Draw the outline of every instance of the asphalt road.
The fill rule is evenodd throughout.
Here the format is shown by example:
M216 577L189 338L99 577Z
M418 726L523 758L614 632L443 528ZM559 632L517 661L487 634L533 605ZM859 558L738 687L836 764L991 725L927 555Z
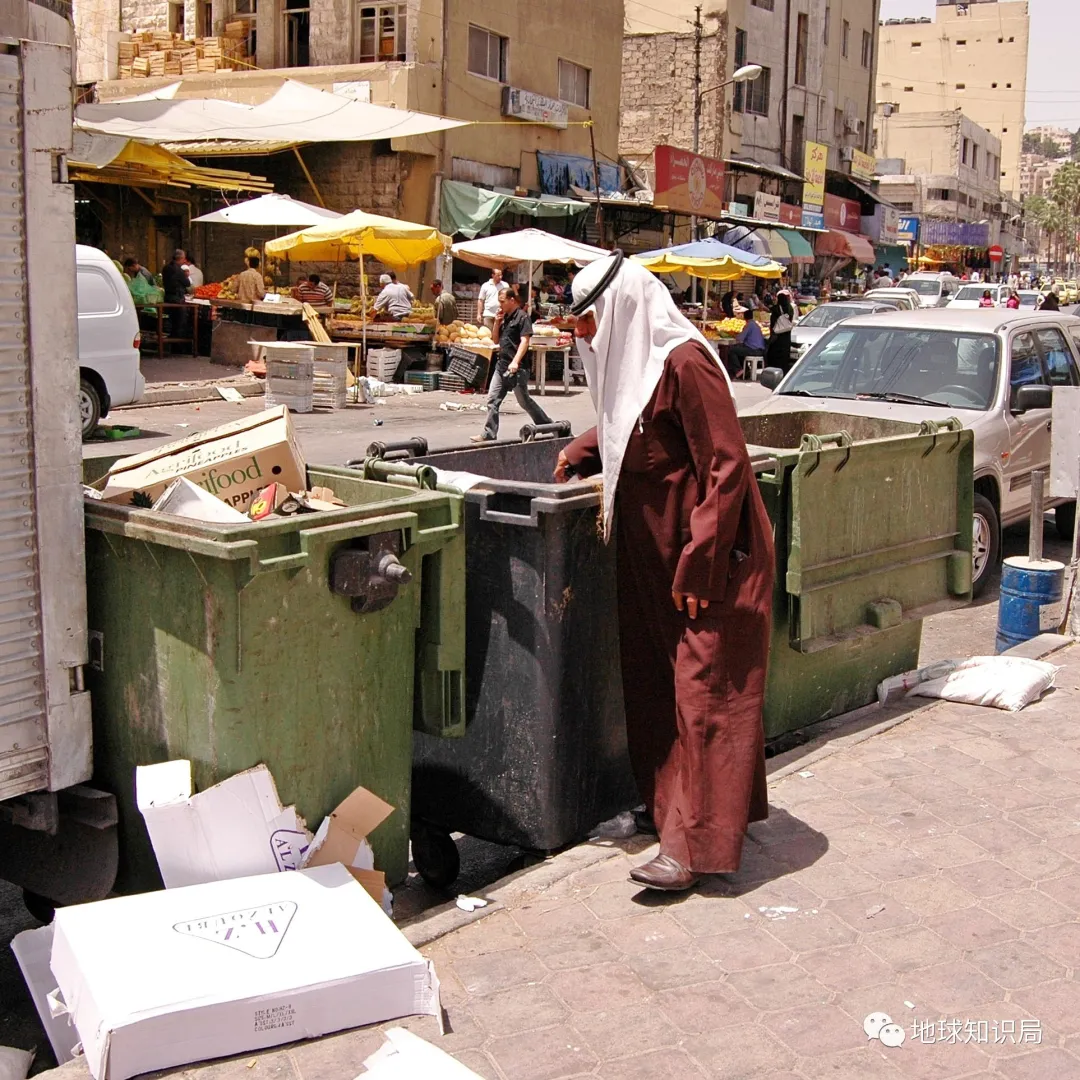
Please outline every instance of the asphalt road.
M375 406L353 406L339 413L295 416L294 421L305 456L312 462L339 464L363 455L368 443L377 440L388 442L423 434L433 450L462 445L482 428L483 412L475 410L449 412L438 407L444 402L479 404L476 400L462 395L433 393L392 399ZM0 881L0 1044L38 1049L35 1072L55 1064L8 944L16 932L39 924L25 911L18 891ZM109 420L138 426L145 434L139 440L90 444L84 449L87 457L133 453L261 410L262 399L249 399L238 405L222 401L193 405L118 410ZM931 618L924 623L921 661L925 663L942 658L993 653L999 591L996 580L985 595L969 607ZM475 894L531 858L524 853L468 839L460 843L463 866L455 891ZM577 388L568 395L552 394L539 400L554 419L569 419L577 433L594 423L594 412L587 392ZM396 898L398 916L408 916L445 901L451 896L431 889L414 876ZM1068 561L1070 545L1057 537L1051 514L1043 530L1046 557ZM511 396L504 405L502 435L511 437L527 419ZM1004 555L1027 553L1027 528L1018 526L1005 532ZM756 385L735 386L735 397L742 408L768 395Z

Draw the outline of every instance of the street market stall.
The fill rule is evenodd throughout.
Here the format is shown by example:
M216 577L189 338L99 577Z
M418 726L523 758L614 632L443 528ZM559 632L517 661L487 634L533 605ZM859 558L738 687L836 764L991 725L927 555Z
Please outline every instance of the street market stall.
M548 263L585 265L609 254L607 250L533 228L485 237L454 244L450 253L466 262L492 269L527 266L527 294L523 301L529 311L532 305L534 267ZM570 380L570 361L573 339L566 326L553 324L538 319L535 324L531 351L536 359L535 374L539 393L546 393L548 361L556 356L561 358L564 393L568 392Z
M297 260L332 262L344 259L357 260L361 262L360 338L365 359L367 353L370 322L366 279L363 269L364 257L371 256L383 264L401 270L445 254L451 246L450 238L431 226L386 217L356 210L339 218L316 225L268 242L265 247L268 256L287 255ZM402 324L387 328L402 333ZM433 339L434 325L430 335L424 335L428 344Z

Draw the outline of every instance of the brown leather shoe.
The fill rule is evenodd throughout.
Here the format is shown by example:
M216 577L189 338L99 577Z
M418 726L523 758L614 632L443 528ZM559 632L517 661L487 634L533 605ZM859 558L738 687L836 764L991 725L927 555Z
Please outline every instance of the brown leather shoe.
M664 891L685 891L697 884L698 878L693 872L685 868L672 857L661 854L648 863L636 868L630 872L630 879L636 883L654 889Z

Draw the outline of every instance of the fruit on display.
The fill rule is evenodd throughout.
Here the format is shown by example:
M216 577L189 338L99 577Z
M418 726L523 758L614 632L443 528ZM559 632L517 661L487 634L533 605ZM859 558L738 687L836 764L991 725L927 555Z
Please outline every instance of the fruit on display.
M493 345L491 331L486 327L481 327L458 320L451 323L437 328L435 338L436 342L447 343L457 343L482 347Z
M206 283L195 288L194 293L195 298L211 299L219 297L224 286L219 282L212 283Z
M740 317L730 317L714 322L710 324L713 329L720 333L725 335L736 336L740 333L745 325L745 320Z
M410 315L410 321L431 322L435 321L435 312L434 305L424 304L414 301Z

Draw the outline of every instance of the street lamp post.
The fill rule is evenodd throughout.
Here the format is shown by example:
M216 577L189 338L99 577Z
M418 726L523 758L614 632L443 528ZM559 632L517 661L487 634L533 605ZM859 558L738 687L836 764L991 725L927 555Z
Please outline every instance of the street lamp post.
M700 122L702 99L706 94L723 89L733 84L754 81L762 74L762 66L755 64L749 64L741 67L733 73L733 77L711 87L701 89L699 77L695 76L695 91L693 125L693 151L696 155L699 151L700 129ZM697 219L695 215L691 220L692 239L697 240Z

